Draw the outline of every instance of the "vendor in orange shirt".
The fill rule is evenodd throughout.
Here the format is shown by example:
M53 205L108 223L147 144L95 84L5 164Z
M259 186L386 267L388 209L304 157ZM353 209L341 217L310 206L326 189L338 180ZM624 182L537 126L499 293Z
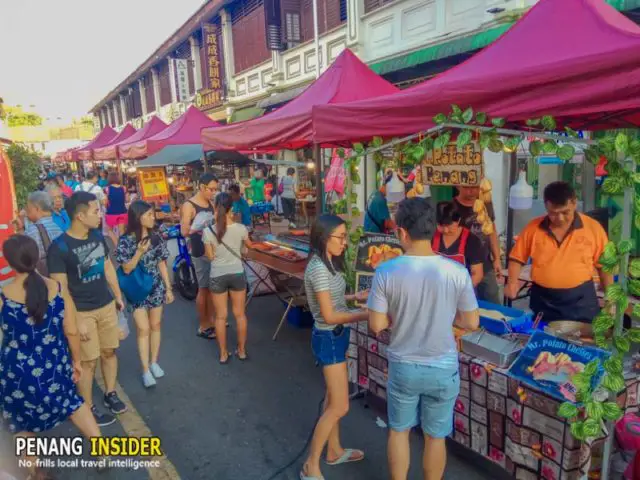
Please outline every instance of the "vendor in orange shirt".
M593 219L576 211L577 199L574 189L567 182L553 182L544 189L544 199L547 215L533 220L524 228L510 254L508 282L505 287L505 295L513 300L516 296L519 288L519 278L522 266L532 259L531 278L533 284L531 289L530 306L534 313L543 312L543 321L572 320L590 323L600 310L592 274L597 270L602 288L606 288L612 281L612 276L604 272L598 262L608 240L607 235L601 225Z

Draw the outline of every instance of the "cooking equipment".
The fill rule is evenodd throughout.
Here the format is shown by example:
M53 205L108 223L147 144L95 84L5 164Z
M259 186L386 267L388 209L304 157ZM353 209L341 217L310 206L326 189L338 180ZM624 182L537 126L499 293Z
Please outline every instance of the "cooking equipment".
M594 343L592 326L589 324L581 322L565 320L550 322L547 326L545 330L548 333L570 340L593 344Z
M482 329L463 336L461 338L461 346L463 352L486 361L501 368L508 368L524 347L518 340L514 340L499 337Z

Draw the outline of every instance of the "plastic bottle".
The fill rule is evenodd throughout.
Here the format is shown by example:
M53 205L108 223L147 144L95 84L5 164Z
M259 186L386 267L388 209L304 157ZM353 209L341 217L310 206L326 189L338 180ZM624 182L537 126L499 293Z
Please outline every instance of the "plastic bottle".
M520 171L517 182L511 186L509 194L509 208L516 210L526 210L531 208L533 204L533 187L528 184L526 180L526 171Z

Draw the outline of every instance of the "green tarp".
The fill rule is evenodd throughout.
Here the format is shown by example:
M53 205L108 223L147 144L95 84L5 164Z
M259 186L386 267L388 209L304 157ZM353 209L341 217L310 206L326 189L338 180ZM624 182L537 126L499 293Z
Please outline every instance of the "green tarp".
M192 162L199 161L203 156L202 144L191 144L189 145L173 145L167 146L155 154L137 163L137 167L143 168L146 167L154 167L174 165L181 166Z

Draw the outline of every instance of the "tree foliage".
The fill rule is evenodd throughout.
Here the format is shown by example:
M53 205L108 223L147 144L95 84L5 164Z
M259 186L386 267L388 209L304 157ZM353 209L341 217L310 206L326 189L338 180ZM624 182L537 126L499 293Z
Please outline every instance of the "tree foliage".
M4 110L5 112L7 125L10 127L33 126L38 126L42 125L43 121L42 117L39 115L34 113L24 112L22 108L17 106L16 107L4 106Z
M20 208L25 206L28 195L37 189L39 183L40 163L39 155L20 144L13 144L8 147L6 151L11 163L18 206Z

